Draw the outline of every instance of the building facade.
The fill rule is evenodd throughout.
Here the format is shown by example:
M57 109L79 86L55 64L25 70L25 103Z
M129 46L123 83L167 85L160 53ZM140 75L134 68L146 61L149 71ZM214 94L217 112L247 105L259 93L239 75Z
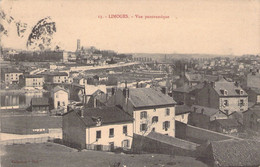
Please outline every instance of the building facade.
M232 114L234 112L238 112L242 113L242 112L247 110L248 108L248 94L237 84L239 83L230 82L226 81L223 77L222 79L216 82L212 82L208 84L205 85L198 93L198 101L197 99L198 105L207 107L211 108L215 108L220 110L228 115Z
M64 112L67 112L68 99L69 99L68 91L64 89L59 86L56 86L53 90L52 94L54 109L60 109L60 108L64 109Z
M27 75L29 76L25 76L25 86L28 88L43 88L44 81L44 77L43 76L35 75Z
M66 145L73 147L80 148L84 148L92 150L98 150L111 151L119 147L126 149L130 149L132 144L133 132L133 118L122 110L117 107L101 107L97 108L88 108L76 110L71 110L64 114L62 123L63 139Z
M175 107L176 103L171 97L153 89L149 88L133 88L129 89L127 88L117 90L114 96L110 99L108 103L121 106L123 110L129 113L134 119L133 132L140 135L148 135L152 131L171 136L175 137Z

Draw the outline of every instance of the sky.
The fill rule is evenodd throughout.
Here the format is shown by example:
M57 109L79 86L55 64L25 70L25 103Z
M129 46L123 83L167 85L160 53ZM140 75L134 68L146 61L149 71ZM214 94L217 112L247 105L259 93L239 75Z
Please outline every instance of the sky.
M92 46L104 50L114 50L120 53L195 53L232 55L253 54L260 54L260 0L213 0L209 1L203 0L162 0L158 1L132 0L98 0L94 1L90 0L66 0L62 1L58 0L53 1L49 0L2 0L0 3L2 10L10 15L17 20L27 23L30 29L41 19L51 15L52 20L56 22L57 31L54 37L54 42L60 45L62 49L74 51L76 49L77 39L81 39L81 45L86 46ZM16 36L14 29L10 28L10 32L14 32L7 37L2 37L1 42L2 46L22 49L26 49L26 43L29 32L29 30L23 39ZM146 16L169 16L169 19L155 18L146 19L142 18L136 18L135 15ZM126 14L130 18L107 18L112 14ZM102 20L97 16L103 16Z

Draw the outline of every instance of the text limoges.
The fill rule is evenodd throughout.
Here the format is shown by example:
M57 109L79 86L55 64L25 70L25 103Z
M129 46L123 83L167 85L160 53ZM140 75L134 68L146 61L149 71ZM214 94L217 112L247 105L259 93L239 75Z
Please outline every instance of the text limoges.
M128 18L130 17L126 14L109 14L108 17L111 18Z

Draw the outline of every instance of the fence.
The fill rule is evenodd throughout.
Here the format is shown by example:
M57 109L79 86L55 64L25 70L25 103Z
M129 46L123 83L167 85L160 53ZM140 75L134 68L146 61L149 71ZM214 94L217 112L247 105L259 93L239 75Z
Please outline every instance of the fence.
M37 143L42 143L47 142L53 140L53 138L47 137L42 137L40 138L30 138L20 139L16 139L8 140L0 141L0 145L7 145L22 144Z

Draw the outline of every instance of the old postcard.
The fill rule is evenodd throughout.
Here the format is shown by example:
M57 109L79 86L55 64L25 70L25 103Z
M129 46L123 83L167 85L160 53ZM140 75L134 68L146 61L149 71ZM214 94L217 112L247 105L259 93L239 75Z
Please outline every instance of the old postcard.
M1 167L20 167L24 166L41 167L87 166L92 167L149 167L153 166L204 167L260 167L260 0L254 0L159 0L146 1L142 0L75 0L0 0L0 57L1 77L0 102L0 145Z

